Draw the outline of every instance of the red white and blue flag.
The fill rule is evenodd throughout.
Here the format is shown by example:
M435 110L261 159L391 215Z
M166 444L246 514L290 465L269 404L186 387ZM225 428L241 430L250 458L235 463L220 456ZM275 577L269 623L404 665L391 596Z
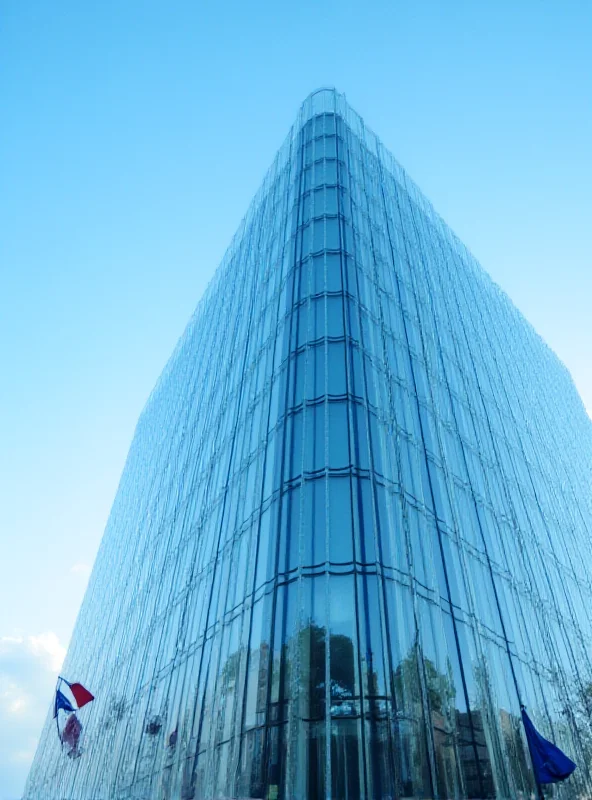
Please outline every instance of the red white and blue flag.
M76 712L88 703L94 700L94 696L80 683L71 683L59 675L56 690L54 705L54 713L58 734L61 744L67 748L67 754L71 757L77 757L80 753L79 743L82 732L82 725L77 716Z

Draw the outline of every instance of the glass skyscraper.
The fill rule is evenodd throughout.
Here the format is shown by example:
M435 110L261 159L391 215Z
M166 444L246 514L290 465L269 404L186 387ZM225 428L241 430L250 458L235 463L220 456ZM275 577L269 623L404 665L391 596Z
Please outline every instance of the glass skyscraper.
M79 714L86 731L80 758L65 757L49 714L26 787L26 800L207 800L226 798L368 800L392 798L531 798L537 790L520 720L522 702L540 731L574 758L579 768L553 797L591 797L592 709L592 426L566 369L484 271L339 93L324 89L309 96L141 415L62 674L87 686L97 698Z

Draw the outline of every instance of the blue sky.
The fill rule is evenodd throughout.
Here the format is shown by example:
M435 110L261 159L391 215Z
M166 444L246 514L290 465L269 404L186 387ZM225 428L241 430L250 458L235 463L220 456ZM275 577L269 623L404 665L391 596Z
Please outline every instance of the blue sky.
M115 492L139 412L305 96L318 86L335 85L390 148L447 221L568 366L588 408L592 408L591 242L592 132L592 6L588 0L497 0L493 2L406 0L266 2L194 2L5 0L0 15L0 176L0 355L3 367L0 403L0 800L18 798Z

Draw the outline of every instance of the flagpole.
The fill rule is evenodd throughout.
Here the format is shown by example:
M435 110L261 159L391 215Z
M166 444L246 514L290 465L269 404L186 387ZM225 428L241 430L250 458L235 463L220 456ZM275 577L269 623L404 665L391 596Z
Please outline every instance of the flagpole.
M545 800L543 791L542 786L539 782L536 775L536 771L534 768L534 764L532 761L532 756L530 746L528 748L529 755L531 759L531 763L533 763L533 775L534 777L538 795L538 800ZM526 706L522 703L520 703L520 709L526 711Z
M522 699L519 685L507 636L504 621L502 616L501 607L499 604L499 600L496 590L495 595L498 602L498 609L502 626L510 668L517 696L519 704L521 710L526 708L522 701ZM539 783L533 763L533 776L534 778L538 796L538 800L545 800L541 784ZM528 749L532 764L532 755L529 747Z
M522 699L520 688L516 673L507 633L504 619L495 581L493 579L493 572L488 552L487 557L492 577L492 581L493 589L502 630L512 678L514 685L520 709L526 709ZM533 774L538 796L538 800L545 800L542 787L537 777L529 745L528 749L533 769Z
M60 683L63 679L59 675L56 685L56 697L54 701L54 709L56 724L56 728L61 746L63 746L59 729L58 713L57 704L57 693L59 689Z

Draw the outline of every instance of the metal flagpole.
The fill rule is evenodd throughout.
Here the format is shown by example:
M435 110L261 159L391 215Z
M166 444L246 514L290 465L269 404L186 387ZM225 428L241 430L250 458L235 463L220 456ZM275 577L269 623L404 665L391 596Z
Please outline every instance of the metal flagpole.
M59 729L58 713L57 702L57 692L58 694L60 684L63 679L59 675L56 685L56 695L54 701L54 712L56 723L56 728L60 742L62 748L63 744L61 737Z

